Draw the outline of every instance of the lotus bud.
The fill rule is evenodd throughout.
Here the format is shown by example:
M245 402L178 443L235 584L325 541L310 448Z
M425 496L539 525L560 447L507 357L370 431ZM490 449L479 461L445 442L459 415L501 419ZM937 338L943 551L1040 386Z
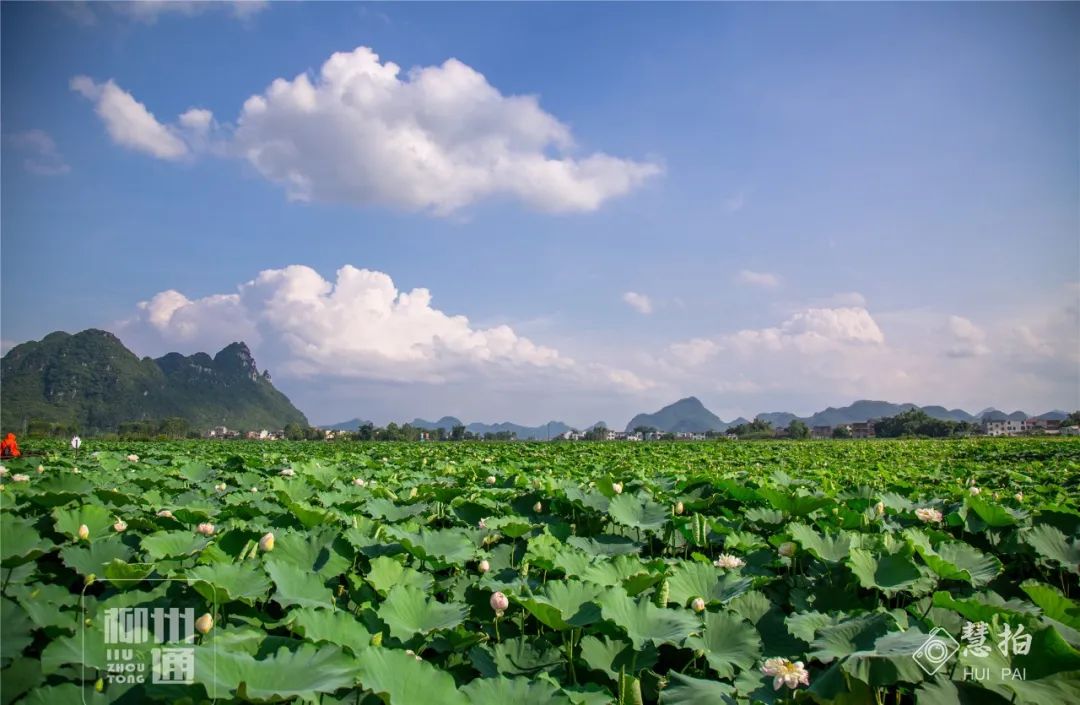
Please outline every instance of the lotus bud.
M102 693L104 689L104 682L103 678L99 678L95 681L94 688L97 693Z
M417 489L416 487L412 487L409 492L407 496L410 499L415 498L417 495Z
M75 474L81 474L81 472L78 467L73 467L71 471Z
M506 595L497 591L492 594L489 601L491 607L495 612L497 617L501 617L505 611L509 606L509 601Z
M362 478L354 478L352 482L353 486L363 487L366 485L366 481Z
M1023 492L1017 492L1014 496L1017 502L1023 502L1023 498L1024 498Z
M96 574L92 573L86 575L84 579L84 586L90 586L95 582L96 578Z
M0 477L4 477L8 475L9 474L9 470L5 467L4 466L0 466Z
M214 489L219 492L224 492L227 488L227 484L223 482L216 485L215 485Z
M699 613L704 611L706 606L704 601L702 597L697 597L691 602L691 607L695 612Z
M80 540L86 540L89 538L90 532L88 527L85 523L79 526L77 533Z
M28 475L22 474L15 474L11 476L12 482L28 482L30 478Z
M137 463L139 460L139 456L135 454L130 454L127 456L127 460L132 463Z
M539 514L542 510L542 506L541 502L537 501L533 506L533 511Z
M259 491L257 486L253 486L250 491L253 493L257 493Z
M215 526L211 523L200 523L197 528L197 533L201 534L205 536L212 536L215 532Z
M166 509L167 510L162 510L156 513L156 517L172 519L175 518L171 511Z
M675 515L682 515L685 511L684 502L680 501L675 504Z
M792 557L796 553L797 547L795 543L791 542L784 542L779 546L778 551L779 554L784 557Z
M87 617L84 621L84 626L89 627L91 627L93 623L92 619L88 618Z
M45 469L43 465L39 465L38 467L37 465L36 471L39 475L40 474L44 473Z
M273 551L275 542L275 538L273 532L269 532L259 539L259 548L261 551L268 552Z
M612 489L615 494L621 494L623 490L623 486L622 483L612 483Z
M127 523L122 520L118 519L116 523L114 523L113 527L116 532L122 532L126 530L128 526Z
M486 529L487 528L486 523L484 518L481 518L478 523L478 528L482 529Z
M489 485L493 485L496 483L496 479L494 475L489 475L486 479L486 483Z
M478 570L481 574L489 572L490 568L489 560L483 559L478 564Z
M413 650L406 650L405 652L406 654L414 657L416 661L422 661L422 657L414 652Z
M383 636L382 632L377 632L371 636L370 641L370 646L377 647L381 646Z
M195 628L199 633L204 635L211 631L214 625L214 621L212 617L209 613L205 613L195 621Z
M883 502L879 500L874 507L875 514L878 516L882 516L885 511L885 507Z
M289 467L290 468L285 468L280 471L279 475L286 477L292 477L296 474L293 468Z
M972 496L976 496L980 494L982 489L976 486L973 486L969 488L969 491Z

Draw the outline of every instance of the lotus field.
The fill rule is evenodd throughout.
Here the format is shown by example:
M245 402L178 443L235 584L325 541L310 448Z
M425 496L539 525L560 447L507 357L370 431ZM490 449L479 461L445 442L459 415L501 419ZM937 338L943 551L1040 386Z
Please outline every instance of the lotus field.
M1080 703L1080 441L1032 438L999 440L657 443L441 443L405 444L85 441L78 457L56 443L42 455L5 462L0 497L2 704L267 702L436 705L820 703L927 704Z

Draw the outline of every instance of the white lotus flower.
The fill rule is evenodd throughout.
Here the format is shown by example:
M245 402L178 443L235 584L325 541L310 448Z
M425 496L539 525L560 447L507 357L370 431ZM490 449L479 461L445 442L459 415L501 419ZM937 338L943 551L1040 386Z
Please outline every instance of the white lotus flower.
M484 518L481 518L478 523L478 528L482 529L486 529L487 528L486 523Z
M24 474L13 474L10 479L14 482L25 482L29 481L30 477Z
M135 463L139 462L139 456L135 454L129 454L126 459L130 462Z
M682 501L678 501L675 506L674 510L676 515L682 515L685 510L684 504Z
M774 690L778 690L783 684L789 688L795 689L802 685L809 685L809 675L802 661L792 662L787 659L777 657L766 660L761 670L763 674L773 677Z
M165 509L158 512L156 514L157 517L166 518L172 519L175 518L170 510Z
M1023 502L1023 498L1024 498L1023 492L1017 492L1014 496L1017 502Z
M489 475L486 479L486 483L489 485L493 485L496 483L496 479L494 475Z
M977 486L973 486L969 488L969 493L974 496L976 496L980 494L981 493L981 489Z
M746 564L744 560L736 556L728 554L722 554L714 562L714 566L726 569L735 569L743 567Z
M623 486L622 483L612 483L612 489L615 494L621 494L623 490Z
M224 492L227 488L227 484L223 482L218 484L214 487L216 491L220 492Z
M40 474L44 473L45 469L43 465L39 465L38 467L37 465L36 471L39 475Z
M481 573L487 573L490 569L490 565L488 560L484 559L478 563L478 571Z
M885 512L885 506L883 502L879 500L874 507L875 514L878 516L882 516Z
M778 548L779 555L786 557L790 557L794 556L797 550L797 545L792 542L783 542Z
M128 526L126 522L122 520L118 519L116 523L113 524L113 528L117 533L122 532L126 530Z
M280 471L279 475L286 477L292 477L296 474L293 468L289 467L290 468L285 468Z
M195 629L201 634L205 635L214 627L214 621L212 617L209 613L205 613L195 621Z
M931 508L920 508L915 510L915 516L925 523L940 523L943 519L942 513L938 510Z
M699 613L704 611L706 607L705 601L700 597L696 597L691 603L691 607L695 612Z
M0 477L4 477L8 475L9 474L9 470L5 467L1 465L0 466Z
M541 502L537 501L533 506L533 511L539 514L542 510L542 506Z
M366 486L366 481L362 478L353 478L352 484L355 486L362 487Z
M274 533L270 532L261 537L259 541L259 548L261 551L268 552L273 551L275 543Z
M80 474L80 471L78 467L74 467L72 470L72 472L76 474Z
M90 534L88 526L84 524L79 526L77 533L79 539L83 540L87 540Z
M501 617L510 604L507 597L504 593L496 591L492 594L489 601L491 607L495 612L498 617Z
M257 493L259 491L257 486L253 486L250 491L253 493Z
M197 527L197 533L201 534L205 536L212 536L215 532L215 526L211 523L200 523Z

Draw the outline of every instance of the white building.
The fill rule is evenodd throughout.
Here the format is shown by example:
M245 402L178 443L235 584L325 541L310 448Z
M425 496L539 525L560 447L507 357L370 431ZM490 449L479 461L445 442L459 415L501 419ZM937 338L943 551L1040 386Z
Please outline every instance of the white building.
M986 435L991 436L1015 436L1021 434L1024 429L1024 422L1007 419L997 419L993 420L983 420L983 430Z
M1070 436L1080 436L1080 426L1074 425L1064 426L1060 428L1060 434Z

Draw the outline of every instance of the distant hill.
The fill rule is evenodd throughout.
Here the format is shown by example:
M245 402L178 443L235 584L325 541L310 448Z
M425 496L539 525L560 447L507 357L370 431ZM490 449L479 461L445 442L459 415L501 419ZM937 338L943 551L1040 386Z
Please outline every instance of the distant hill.
M434 422L427 421L419 418L414 419L410 424L414 427L429 430L436 430L441 428L449 432L456 426L463 426L464 424L457 418L450 416L445 416Z
M122 422L175 417L184 417L195 430L221 425L238 429L279 429L290 423L308 424L305 415L271 384L269 372L260 372L247 346L241 342L232 343L212 357L202 352L187 357L174 352L157 359L136 357L113 333L91 329L73 335L55 331L39 341L31 341L15 346L3 357L0 368L3 384L0 393L0 422L4 429L19 430L31 420L74 424L82 433L115 430Z
M626 427L627 432L631 432L636 428L642 426L655 428L660 431L669 432L701 432L726 430L731 424L726 423L710 411L695 397L686 397L653 413L644 413L634 416Z
M557 421L553 421L548 424L532 427L524 426L508 422L492 424L476 423L470 423L467 427L468 431L477 435L482 436L487 433L497 433L507 431L514 433L519 440L546 440L557 436L571 429L567 424Z
M344 431L355 431L365 424L371 424L372 422L360 419L361 418L355 418L348 421L341 422L334 424L320 426L323 430Z

